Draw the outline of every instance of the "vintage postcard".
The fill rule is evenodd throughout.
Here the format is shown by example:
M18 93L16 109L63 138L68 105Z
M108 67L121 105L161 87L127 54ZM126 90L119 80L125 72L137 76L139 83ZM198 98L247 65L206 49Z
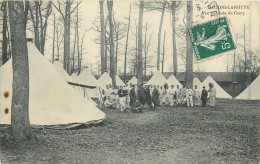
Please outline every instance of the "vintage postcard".
M111 0L36 0L23 1L2 0L0 4L0 147L0 163L138 163L142 164L159 163L183 163L187 164L200 163L260 163L260 1L254 0Z

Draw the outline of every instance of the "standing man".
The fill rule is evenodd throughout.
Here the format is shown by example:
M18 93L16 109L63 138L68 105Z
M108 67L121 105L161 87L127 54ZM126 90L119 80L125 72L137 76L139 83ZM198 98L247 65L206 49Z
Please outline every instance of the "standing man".
M144 90L143 84L141 84L138 90L138 98L139 102L143 105L145 105L146 101L146 97L145 88Z
M158 88L156 88L155 84L154 87L154 88L152 92L152 98L154 105L154 106L158 106L160 103L159 97L160 93L159 95L159 90L157 89L159 89L159 85L157 86Z
M165 83L164 86L164 96L163 101L165 105L170 105L169 98L169 92L168 94L169 87L167 83Z
M188 108L189 106L193 107L193 97L194 93L192 89L191 88L187 88L185 92L187 104Z
M110 96L109 93L109 88L110 90L109 85L106 85L106 89L104 90L107 98Z
M187 101L186 96L186 86L185 88L184 84L180 90L180 103L181 105L185 104L186 99Z
M126 87L124 89L126 93L126 108L130 108L130 99L129 95L131 88L132 84L130 82L130 85L126 85Z
M129 94L130 100L130 104L131 112L135 113L134 112L134 104L136 100L136 94L135 89L135 85L130 86L132 87Z
M99 106L101 109L106 108L106 94L105 90L102 89L99 101L100 105Z
M197 89L197 85L193 86L195 87L194 92L194 104L195 106L199 106L200 104L200 92L198 88Z
M168 91L169 95L169 98L170 106L173 106L174 102L174 93L175 95L174 85L171 85L171 87Z
M123 91L123 86L120 86L120 89L118 91L119 101L119 105L121 112L126 112L126 93L124 89Z
M211 107L215 107L215 103L216 93L216 89L214 88L214 84L213 83L209 83L209 92L208 90L209 94L209 96L210 100L209 98L210 104Z
M205 86L203 86L203 89L201 93L202 107L206 107L207 99L208 93L205 88Z
M145 91L146 104L147 103L149 106L151 110L152 108L152 98L150 92L150 86L146 86Z

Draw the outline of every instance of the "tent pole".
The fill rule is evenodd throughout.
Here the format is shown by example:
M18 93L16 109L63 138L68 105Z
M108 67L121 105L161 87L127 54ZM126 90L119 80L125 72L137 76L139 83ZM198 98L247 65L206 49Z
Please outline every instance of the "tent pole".
M96 131L90 127L90 126L85 123L84 124L93 131Z
M71 134L72 134L72 133L67 124L66 125L67 129L69 130Z

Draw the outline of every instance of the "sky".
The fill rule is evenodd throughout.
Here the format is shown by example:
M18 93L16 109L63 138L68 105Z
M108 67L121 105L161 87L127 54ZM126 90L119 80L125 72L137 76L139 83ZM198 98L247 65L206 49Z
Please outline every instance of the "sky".
M230 2L224 1L217 1L218 6L221 6L220 13L220 17L225 16L228 18L233 37L242 34L244 23L246 27L249 45L252 49L260 47L260 2L246 1L234 1ZM114 12L115 20L120 22L127 23L126 17L128 17L130 3L132 7L130 35L129 38L129 47L131 48L135 46L135 23L138 23L139 6L134 4L139 4L139 0L130 0L126 1L114 0ZM84 63L89 67L91 67L93 72L97 74L97 69L100 58L100 45L95 43L94 41L99 35L96 31L92 30L86 31L86 36L84 42L84 52L86 52L83 56ZM226 64L230 59L231 53L232 55L234 51L239 52L242 50L238 46L236 50L222 54L204 61L197 61L194 53L194 71L219 72L226 71ZM93 23L99 15L99 0L83 0L81 4L80 3L79 14L81 19L80 24L80 36L82 36L84 31L93 27ZM143 27L146 23L151 27L148 31L148 35L152 35L151 40L151 44L148 55L153 57L154 66L156 65L156 55L158 34L161 12L157 11L145 11L143 19ZM172 40L171 17L169 12L165 12L162 34L161 36L163 41L163 34L166 30L166 47L164 72L173 71L172 58ZM212 19L212 17L205 15L205 19L196 17L201 14L197 10L197 5L200 5L205 11L209 11L203 5L204 0L194 0L193 5L194 12L193 15L194 24L200 24ZM119 74L123 72L123 57L125 49L125 37L120 41L119 48L119 55L118 70ZM184 7L177 12L177 17L181 18L176 23L177 27L184 27L186 8ZM46 57L51 59L52 39L48 39L46 45ZM178 53L185 45L185 35L183 38L177 37L177 47ZM185 69L182 58L178 56L179 71L183 71ZM249 7L245 9L226 9L234 7L243 6ZM48 27L48 35L52 35L52 26L51 23ZM106 2L104 2L105 18L107 13L107 9ZM73 35L74 30L71 29L72 36L71 37L71 44L74 38ZM154 67L148 73L156 70L156 67ZM54 8L52 9L58 14ZM99 25L99 22L95 23Z
M260 35L259 31L260 21L260 2L255 2L239 1L231 2L221 1L216 3L220 6L232 6L248 6L249 9L220 9L220 17L225 16L228 18L230 27L231 27L233 38L237 35L241 35L243 31L243 24L247 25L246 26L250 42L250 47L255 48L260 47ZM135 21L138 22L138 14L139 8L132 3L138 3L137 0L124 1L114 0L114 12L116 20L126 22L125 17L128 17L130 4L132 4L131 23L131 34L129 40L129 46L132 47L135 45L135 38L134 34L135 26ZM196 61L195 54L194 57L195 61L194 70L212 72L219 72L226 71L226 63L232 53L231 51L201 62ZM155 11L147 11L144 13L143 24L145 27L146 21L151 27L148 32L149 36L152 32L152 43L148 54L154 57L154 65L156 65L156 56L158 32L161 12ZM172 45L171 18L169 12L166 12L164 18L162 34L162 41L163 39L163 33L166 29L166 57L164 71L173 71L172 64ZM99 16L99 1L90 0L82 2L80 12L84 21L83 27L90 28L94 19ZM93 31L88 31L86 37L86 46L87 52L86 59L87 63L92 63L94 66L98 60L98 56L100 53L100 46L96 44L92 41L97 37L98 33ZM212 19L212 17L199 18L195 17L201 13L196 12L196 4L202 4L201 1L194 1L194 24L198 23L202 23ZM185 15L186 9L184 8L179 10L176 16L180 17L180 20L176 22L177 26L183 25L183 19ZM179 51L181 47L185 46L185 39L181 39L177 36L177 48ZM119 55L123 57L125 38L120 46L122 50ZM118 65L121 72L123 71L123 60L120 60ZM179 66L179 70L184 70L184 66ZM107 12L106 2L104 8L106 14ZM178 57L179 63L182 63L182 59ZM153 68L153 71L157 68Z

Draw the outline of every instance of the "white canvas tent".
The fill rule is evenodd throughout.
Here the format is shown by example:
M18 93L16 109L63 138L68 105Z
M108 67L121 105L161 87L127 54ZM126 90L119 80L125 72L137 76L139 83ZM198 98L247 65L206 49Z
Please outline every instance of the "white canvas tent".
M98 80L98 83L101 88L104 89L106 88L106 85L112 84L112 80L108 73L106 72L104 72Z
M175 89L178 84L180 88L182 85L177 79L174 75L170 75L168 79L167 78L167 83L169 86L170 88L170 85L174 85Z
M55 61L52 65L57 72L68 82L72 82L73 81L66 71L64 70L63 65L61 62L57 61Z
M166 85L164 84L167 83L167 81L163 74L162 74L158 69L147 83L148 84L157 85L162 86Z
M28 41L29 71L29 112L30 122L32 126L39 127L44 126L47 128L56 128L61 129L74 127L82 124L97 123L105 119L105 114L96 107L91 103L80 95L65 81L61 75L57 73L51 65L45 59L34 45L34 44ZM11 123L11 112L6 114L4 110L8 107L11 111L12 91L12 83L13 79L12 66L12 61L11 59L0 68L0 91L2 95L7 91L11 94L8 98L4 98L4 96L1 96L0 101L0 124L7 124L7 125Z
M92 87L96 87L98 86L98 82L97 80L92 74L88 68L85 68L78 76L78 78L77 76L79 82L88 86Z
M81 92L81 87L79 87L79 84L77 75L74 73L73 74L72 73L70 77L71 79L70 84L73 83L73 85L71 85L73 88L79 92Z
M195 85L197 85L197 90L198 88L201 92L203 88L203 85L201 81L196 77L194 77L193 82L193 89L195 89ZM205 87L206 87L206 86L205 85Z
M216 97L219 98L226 98L230 99L233 97L227 93L224 89L220 87L216 81L210 76L209 76L203 81L202 85L206 87L206 89L209 89L209 83L213 83L214 86L216 90Z
M125 86L125 84L124 83L118 75L115 75L116 85L119 86Z
M260 98L260 76L258 76L245 90L236 97L236 99L254 100L259 100Z
M87 68L86 68L78 75L78 79L79 83L81 83L85 85L92 87L90 88L86 88L86 91L90 97L94 98L99 97L99 93L98 86L99 86L98 81L92 74L90 70Z
M127 83L128 85L132 84L137 85L137 80L139 80L135 77L137 76L133 76Z
M73 74L72 72L71 77L74 82L78 82L78 77L74 72Z
M101 88L104 89L107 87L105 86L111 84L112 86L112 79L107 72L104 72L98 80L98 83ZM117 86L125 86L124 82L122 81L118 75L115 75L116 83Z

